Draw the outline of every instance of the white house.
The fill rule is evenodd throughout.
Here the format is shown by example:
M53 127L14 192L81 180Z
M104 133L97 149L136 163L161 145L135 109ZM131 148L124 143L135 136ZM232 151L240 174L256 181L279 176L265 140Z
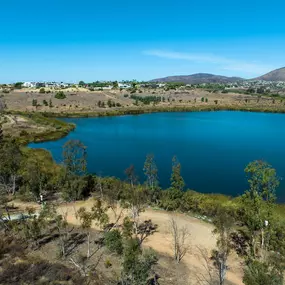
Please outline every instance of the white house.
M21 85L24 87L28 88L32 88L36 87L36 82L25 82Z
M124 89L132 88L131 87L131 85L126 84L118 83L118 87Z

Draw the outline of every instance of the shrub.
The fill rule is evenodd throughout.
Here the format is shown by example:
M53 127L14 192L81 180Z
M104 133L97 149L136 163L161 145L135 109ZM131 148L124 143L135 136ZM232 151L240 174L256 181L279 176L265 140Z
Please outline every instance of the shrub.
M43 93L45 93L45 89L44 88L40 88L39 93L45 94Z
M25 130L22 130L20 133L21 138L23 136L27 136L28 134L29 133Z
M161 192L162 197L161 198L160 203L160 207L169 211L174 211L180 208L182 200L183 192L177 189L171 188L170 188Z
M117 230L113 230L109 232L106 232L105 235L104 239L106 247L112 252L116 252L118 254L122 254L123 250L123 245L121 233Z
M66 97L66 96L63 91L60 91L56 93L55 96L56 99L65 99Z
M105 267L105 268L109 268L112 267L112 264L110 260L108 259L106 259L104 263Z

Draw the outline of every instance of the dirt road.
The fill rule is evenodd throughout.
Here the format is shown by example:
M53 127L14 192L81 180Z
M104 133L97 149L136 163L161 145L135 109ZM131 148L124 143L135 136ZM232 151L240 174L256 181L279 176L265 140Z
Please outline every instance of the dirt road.
M150 219L156 224L158 225L158 232L148 238L145 242L145 246L151 247L159 253L164 254L171 255L173 254L172 243L172 237L170 233L169 221L171 217L174 217L179 227L186 227L191 235L189 239L190 249L183 259L183 263L188 267L192 281L194 276L198 274L207 274L205 267L205 262L201 257L199 250L205 250L210 254L211 250L215 248L216 240L215 236L212 234L213 226L210 224L195 218L182 214L171 213L164 211L159 211L148 209L140 215L140 220L142 221ZM93 203L92 199L89 200L61 205L58 209L58 214L67 214L67 219L70 224L79 225L79 221L75 218L75 213L80 207L84 207L87 209L91 209ZM231 284L238 285L243 285L242 278L242 271L238 257L233 253L230 257L229 263L230 267L227 275L227 279ZM15 202L14 205L22 208L28 206L34 206L39 208L39 205L31 203L28 204L20 202ZM111 211L107 214L112 218L113 215ZM124 216L128 215L128 213L124 211Z

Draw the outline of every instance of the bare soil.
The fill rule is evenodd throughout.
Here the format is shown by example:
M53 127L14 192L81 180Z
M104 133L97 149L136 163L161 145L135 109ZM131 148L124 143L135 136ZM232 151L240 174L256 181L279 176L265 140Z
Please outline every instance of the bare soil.
M200 251L206 251L210 257L211 250L215 248L216 239L212 232L214 227L210 224L193 217L183 214L154 210L149 208L141 214L140 219L142 221L150 219L158 226L158 231L144 242L144 246L153 248L160 255L160 260L158 265L159 269L158 272L163 276L161 284L184 284L193 285L198 284L198 276L207 275L206 264L202 256ZM190 249L180 264L176 264L173 259L172 237L170 232L169 223L170 217L174 217L179 227L186 227L191 235L189 239ZM58 207L58 214L67 214L67 220L72 225L79 226L80 224L76 218L75 213L80 207L91 208L94 200L90 199L86 201L80 201L75 203L63 204ZM232 252L229 262L230 267L227 276L227 284L236 285L243 285L242 279L243 273L240 259ZM39 205L32 203L14 202L14 205L23 209L28 206L33 206L39 209ZM111 218L114 217L111 211L108 213ZM97 226L93 225L94 230L98 230ZM126 210L123 217L129 214ZM46 250L50 251L51 249Z

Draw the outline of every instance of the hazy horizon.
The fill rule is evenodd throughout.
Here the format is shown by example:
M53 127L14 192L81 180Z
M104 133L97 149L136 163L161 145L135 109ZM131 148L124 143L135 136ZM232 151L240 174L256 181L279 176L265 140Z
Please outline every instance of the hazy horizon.
M92 82L98 80L147 80L169 76L199 73L209 73L227 76L236 76L248 79L253 78L285 65L285 56L284 52L285 36L282 13L285 3L279 0L270 6L264 1L239 1L237 5L230 5L223 0L218 3L211 1L198 2L161 0L153 1L147 0L142 3L127 0L121 1L95 2L90 0L80 1L40 1L31 0L27 1L14 0L2 3L2 11L13 11L9 13L2 13L0 23L2 28L0 42L0 82L5 83L20 81L54 81L77 82L81 80Z

